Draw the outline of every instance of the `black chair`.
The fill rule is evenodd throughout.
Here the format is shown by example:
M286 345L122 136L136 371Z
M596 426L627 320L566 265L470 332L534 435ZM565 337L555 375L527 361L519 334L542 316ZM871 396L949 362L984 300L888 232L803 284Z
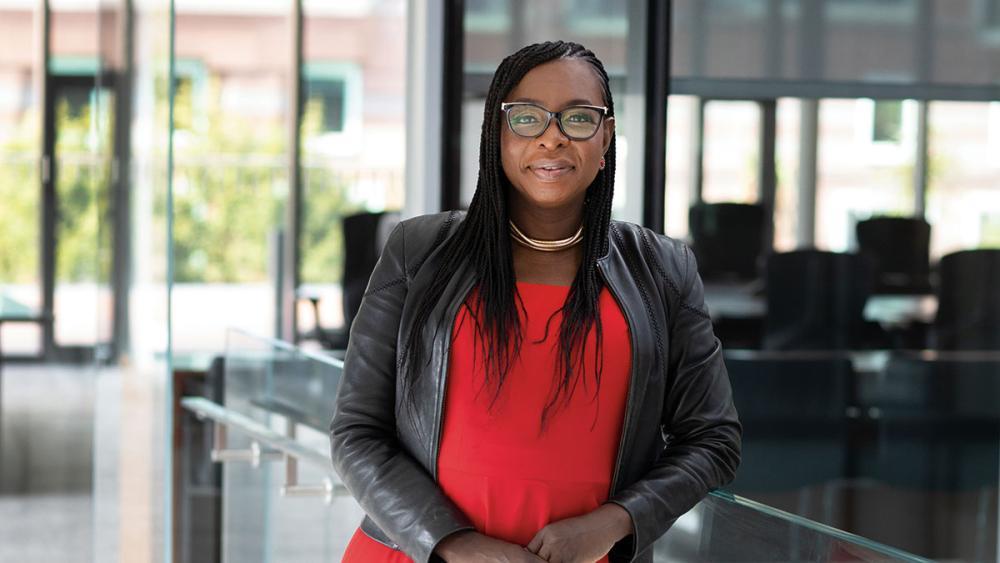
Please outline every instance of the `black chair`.
M861 255L814 250L801 250L792 252L773 254L768 258L766 268L766 310L764 348L775 350L826 350L888 347L888 338L878 325L864 320L863 313L866 301L872 290L872 268L867 259Z
M366 212L344 217L342 221L344 248L344 267L342 283L344 326L336 329L323 328L319 308L319 297L314 295L306 297L312 304L316 324L314 330L303 335L304 339L315 338L326 348L337 350L346 350L350 328L360 306L371 275L391 231L400 220L400 214L396 212L386 212L370 213Z
M700 274L705 281L743 281L756 279L758 275L758 261L762 253L764 220L764 210L761 205L732 203L697 203L689 209L689 227L692 239L692 248L698 261Z
M931 226L924 219L913 217L874 217L857 223L856 234L860 253L870 258L875 269L875 292L890 294L918 294L931 292L929 255Z
M937 348L947 350L1000 350L1000 249L979 249L956 252L942 257L939 266L940 284L938 294L938 309L934 324L933 337Z

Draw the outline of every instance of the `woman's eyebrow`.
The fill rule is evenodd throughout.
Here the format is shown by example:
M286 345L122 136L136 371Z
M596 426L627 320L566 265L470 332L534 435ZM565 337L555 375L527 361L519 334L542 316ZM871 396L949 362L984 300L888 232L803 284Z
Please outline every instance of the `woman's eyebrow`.
M594 105L590 100L581 98L576 98L566 102L562 107L566 107L576 105ZM513 103L532 103L541 106L545 106L542 102L536 99L524 97L521 97L513 100Z

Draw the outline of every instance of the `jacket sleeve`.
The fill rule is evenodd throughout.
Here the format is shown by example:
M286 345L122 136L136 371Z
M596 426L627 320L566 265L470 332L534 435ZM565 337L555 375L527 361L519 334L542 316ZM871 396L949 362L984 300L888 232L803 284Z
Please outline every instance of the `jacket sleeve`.
M669 353L661 425L666 444L652 468L643 478L613 496L610 500L626 509L633 521L633 538L622 547L631 547L630 561L649 548L674 522L713 490L731 481L739 464L742 430L735 407L721 347L704 306L704 290L692 252L683 243L667 242L668 247L675 244L674 261L678 267L667 269L683 273L680 285L671 289L668 279L660 281L673 295L669 328Z
M403 249L404 223L399 223L392 232L370 279L366 292L352 326L336 403L336 410L330 426L331 452L334 467L353 496L371 519L408 555L418 562L431 561L437 543L452 532L474 528L457 507L446 497L428 472L402 448L396 437L395 400L397 371L396 348L401 314L407 291L408 280Z

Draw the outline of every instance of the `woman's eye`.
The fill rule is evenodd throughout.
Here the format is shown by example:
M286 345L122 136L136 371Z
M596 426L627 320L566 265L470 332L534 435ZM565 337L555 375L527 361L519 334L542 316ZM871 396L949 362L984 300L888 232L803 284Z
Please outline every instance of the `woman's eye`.
M535 123L539 120L535 116L531 115L519 115L514 117L515 123L520 124L528 124Z
M573 113L568 116L567 119L569 122L576 123L593 123L593 117L585 113Z

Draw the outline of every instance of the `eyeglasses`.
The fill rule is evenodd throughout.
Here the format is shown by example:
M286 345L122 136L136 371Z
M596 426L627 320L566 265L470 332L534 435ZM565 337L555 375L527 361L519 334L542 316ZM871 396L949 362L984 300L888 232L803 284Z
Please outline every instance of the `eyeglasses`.
M595 135L608 111L607 107L601 106L577 105L568 107L559 112L552 112L535 104L524 102L501 103L501 111L506 113L507 123L513 133L523 137L534 138L540 136L548 127L552 118L556 118L559 129L567 138L580 141L589 139Z

